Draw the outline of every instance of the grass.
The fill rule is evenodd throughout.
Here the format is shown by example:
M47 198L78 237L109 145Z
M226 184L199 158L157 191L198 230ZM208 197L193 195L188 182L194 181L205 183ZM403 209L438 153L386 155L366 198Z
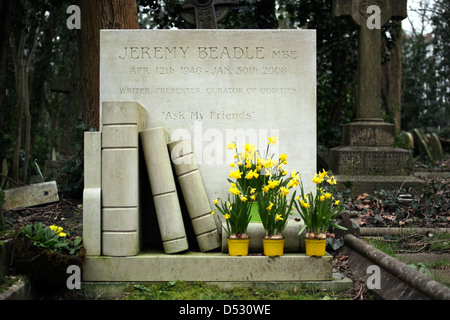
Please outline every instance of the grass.
M314 288L303 288L289 291L273 290L264 290L249 288L219 289L219 287L199 282L188 283L183 281L177 281L168 283L144 285L138 284L132 285L123 298L125 300L350 300L351 298L343 292L339 293L331 291Z
M389 236L370 238L365 239L367 242L381 251L395 258L400 259L400 255L403 253L435 253L448 252L450 245L450 233L446 232L440 233L420 233L412 235L408 233L393 236ZM435 280L448 286L450 286L448 281L438 270L450 269L450 259L442 258L435 261L421 261L417 262L405 261L410 267L430 277Z

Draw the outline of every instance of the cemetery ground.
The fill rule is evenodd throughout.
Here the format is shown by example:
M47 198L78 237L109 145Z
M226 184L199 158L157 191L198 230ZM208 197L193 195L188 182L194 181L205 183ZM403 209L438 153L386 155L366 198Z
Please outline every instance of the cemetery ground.
M425 182L423 192L419 193L411 190L381 190L373 194L363 194L352 200L344 192L341 196L346 203L352 221L359 226L361 238L389 255L396 258L446 286L450 286L450 234L448 230L450 223L450 176L441 170L437 175L422 175ZM341 253L342 241L331 241L326 249L333 257L333 267L353 281L352 287L344 291L335 292L318 288L308 287L285 291L248 288L238 288L227 290L201 283L189 283L177 281L159 284L132 284L113 298L99 295L87 295L81 290L66 290L55 292L41 292L34 298L41 300L92 300L96 299L145 300L294 300L359 300L376 299L365 283L353 275L347 263L349 258ZM82 235L82 222L83 216L82 199L70 198L62 198L59 202L41 206L12 210L3 212L7 231L0 238L4 240L12 237L15 228L19 225L40 222L46 225L56 224L72 235ZM11 278L7 278L0 289L0 293L8 285ZM397 232L400 228L411 231ZM13 267L10 272L14 274Z

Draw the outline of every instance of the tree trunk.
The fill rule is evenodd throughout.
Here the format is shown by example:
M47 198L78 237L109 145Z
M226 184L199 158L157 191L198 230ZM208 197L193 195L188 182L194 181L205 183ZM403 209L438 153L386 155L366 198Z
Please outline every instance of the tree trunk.
M5 120L5 116L6 112L4 105L4 100L6 92L6 78L8 62L9 37L11 22L12 0L5 0L0 3L0 17L3 17L0 20L0 128Z
M82 89L83 113L83 120L88 127L99 129L99 61L100 29L139 29L138 14L136 0L80 0L79 5L81 13L81 28L78 32L78 43L80 63L80 70Z

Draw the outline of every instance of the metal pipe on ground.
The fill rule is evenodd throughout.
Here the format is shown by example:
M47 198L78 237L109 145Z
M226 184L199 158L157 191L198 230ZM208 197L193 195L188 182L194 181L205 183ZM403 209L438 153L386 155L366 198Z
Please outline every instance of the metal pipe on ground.
M424 299L441 300L450 300L450 289L427 276L409 267L405 264L375 248L369 244L351 234L344 235L344 243L343 254L349 256L349 266L357 277L369 279L367 272L369 266L377 265L381 270L380 279L381 285L377 288L371 289L374 293L384 299L391 300L420 300Z

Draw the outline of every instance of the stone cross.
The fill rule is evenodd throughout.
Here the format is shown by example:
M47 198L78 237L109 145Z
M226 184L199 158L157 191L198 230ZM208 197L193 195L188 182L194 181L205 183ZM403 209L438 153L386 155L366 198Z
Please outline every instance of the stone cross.
M184 19L189 23L197 25L197 29L217 29L217 22L224 18L228 12L230 5L237 4L239 0L186 0L182 6L183 11L181 14ZM194 10L195 18L189 13L193 8Z
M333 0L333 16L344 16L351 17L353 21L359 28L358 66L357 87L357 117L356 121L382 121L381 116L381 39L381 27L385 25L389 20L404 20L407 16L407 0ZM373 21L375 12L368 8L373 5L380 9L378 12L379 24L377 27L369 26L370 22Z

